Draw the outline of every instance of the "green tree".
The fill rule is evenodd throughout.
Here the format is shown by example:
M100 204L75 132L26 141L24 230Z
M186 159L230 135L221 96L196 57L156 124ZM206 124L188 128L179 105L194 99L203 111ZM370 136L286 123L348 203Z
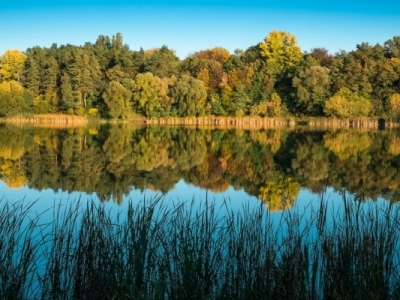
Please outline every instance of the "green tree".
M178 80L175 85L171 90L171 95L176 102L178 114L183 117L190 116L199 116L204 114L207 95L203 82L192 77L187 75L182 75Z
M135 109L136 107L138 112L144 114L148 118L153 115L159 109L160 105L159 99L160 87L156 78L152 73L148 72L144 74L137 74L134 81L132 85L132 93L133 105Z
M80 100L74 92L71 85L69 77L66 73L62 78L61 81L61 108L64 112L68 112L70 114L74 114L74 113L80 106Z
M310 114L315 115L321 115L323 109L323 105L329 94L330 82L330 77L329 75L330 71L328 68L319 66L312 66L302 71L301 71L297 77L293 78L293 86L297 89L296 100L297 105L302 113Z
M178 69L180 62L179 58L174 54L176 53L165 45L161 47L162 48L149 50L145 52L143 65L142 68L142 72L150 72L154 75L161 78L165 77L169 77L173 75L178 75Z
M229 114L237 116L243 116L248 114L249 109L251 102L251 100L249 96L246 92L244 88L239 86L238 88L234 89L233 93L231 94L229 107L227 107L227 110Z
M28 56L28 58L25 63L25 70L24 75L25 79L24 81L24 85L28 92L29 92L35 97L39 95L40 91L41 80L40 73L39 65L34 56Z
M100 79L101 77L99 65L97 61L93 55L87 51L80 49L71 52L66 70L69 77L74 93L75 91L81 104L85 109L88 107L88 102L90 98L96 97L97 93L99 92L99 88L101 88Z
M130 110L130 101L132 93L119 83L115 81L111 81L108 86L103 93L102 96L107 108L107 115L112 118L119 118L123 119L128 118Z
M5 116L24 112L28 110L28 99L29 95L26 94L21 84L14 80L12 81L5 81L0 84L0 118Z

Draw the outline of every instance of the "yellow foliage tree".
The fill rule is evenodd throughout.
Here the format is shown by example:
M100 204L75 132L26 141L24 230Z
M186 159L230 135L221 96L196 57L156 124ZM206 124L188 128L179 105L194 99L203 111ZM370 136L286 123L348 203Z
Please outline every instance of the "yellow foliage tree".
M16 81L12 80L13 81L5 81L1 83L0 84L0 93L6 93L19 92L23 92L24 89L21 84Z
M392 95L389 100L390 112L391 115L394 116L400 116L400 94L396 93Z
M0 79L8 81L9 80L14 80L19 82L22 74L24 63L27 57L24 53L20 51L15 49L16 50L7 50L0 58Z
M194 56L200 59L205 59L214 60L219 62L222 64L226 63L230 57L230 53L227 49L220 47L216 47L211 49L201 51L195 54Z
M348 118L368 116L372 109L372 105L369 100L357 94L352 92L348 88L343 88L332 97L327 100L324 105L324 111L326 115L334 117L344 118Z
M281 31L271 31L267 37L260 44L260 51L261 55L265 58L268 64L273 68L276 73L280 72L286 68L295 66L299 63L302 57L301 50L297 43L297 40L295 36L287 32Z

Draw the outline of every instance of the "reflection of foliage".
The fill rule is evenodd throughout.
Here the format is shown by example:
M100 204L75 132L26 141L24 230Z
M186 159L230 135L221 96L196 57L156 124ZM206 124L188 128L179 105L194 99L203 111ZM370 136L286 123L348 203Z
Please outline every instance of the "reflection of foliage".
M309 138L304 139L296 148L296 157L292 160L292 164L293 172L300 178L304 179L304 183L313 187L324 181L328 178L329 166L329 161L328 152L324 149L323 145L313 140L310 135Z
M356 133L349 131L344 131L340 132L336 132L330 133L324 136L324 143L325 147L331 151L341 159L343 160L347 159L351 156L356 156L365 152L371 147L372 141L368 133Z
M178 131L176 136L172 137L171 146L171 152L170 154L174 160L177 168L181 170L188 170L193 167L199 165L203 161L206 154L207 148L205 144L205 131L196 129L190 130L183 129Z
M111 162L117 163L121 161L124 157L131 153L132 149L131 147L130 140L129 131L119 126L112 126L107 136L108 136L102 147L105 154Z
M250 134L252 138L252 140L256 141L262 144L269 145L272 153L276 153L280 148L282 143L286 138L285 131L281 130L269 130L265 131L254 131L250 132Z
M21 165L22 164L18 161L6 160L0 165L0 177L6 184L9 188L19 188L27 184L28 180L25 175L24 170Z
M0 157L7 159L15 160L21 158L24 154L27 148L32 147L32 141L31 137L21 130L15 128L11 128L0 126Z
M209 154L203 161L202 163L196 166L196 167L190 175L190 181L200 187L204 188L209 189L216 192L221 192L226 190L229 188L229 184L224 175L227 167L225 160L219 159L213 155Z
M294 203L300 190L300 184L291 177L284 177L281 173L276 174L275 172L271 171L268 175L265 182L260 188L258 198L265 202L269 210L272 211L281 210L289 208L294 205Z
M400 137L395 135L392 135L389 141L388 152L393 155L399 155L400 153Z
M169 138L164 137L156 132L150 131L152 130L148 130L142 133L135 135L135 142L133 146L132 158L137 170L151 171L162 166L169 166L174 167L174 161L169 156Z
M398 136L384 132L371 133L351 131L314 132L256 131L232 130L226 131L180 128L153 128L133 129L126 126L104 126L97 129L95 136L92 129L72 129L64 130L42 129L18 129L0 125L0 178L10 186L18 187L28 183L30 187L41 190L47 188L71 192L79 191L97 195L103 202L112 199L120 203L133 187L140 189L150 188L156 191L167 192L180 180L217 192L226 190L230 186L265 200L270 210L289 208L294 203L300 186L318 191L327 186L346 190L357 195L361 199L382 197L400 199L400 161Z

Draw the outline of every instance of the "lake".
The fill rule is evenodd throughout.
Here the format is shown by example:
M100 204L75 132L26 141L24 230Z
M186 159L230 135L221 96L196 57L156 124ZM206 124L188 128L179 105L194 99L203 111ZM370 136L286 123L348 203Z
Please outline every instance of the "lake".
M384 199L394 201L399 200L400 167L400 133L396 131L308 130L303 129L251 131L239 130L215 130L188 128L134 128L126 126L107 126L71 129L22 128L0 125L0 179L3 183L1 190L3 194L13 198L27 196L56 198L60 195L78 193L82 197L91 197L103 202L111 202L121 205L126 199L139 197L144 193L148 195L161 194L183 199L214 197L230 198L234 202L246 201L263 202L270 211L277 211L291 207L300 199L324 194L349 193L360 201Z
M377 297L400 295L398 281L392 274L399 275L397 251L399 242L398 229L400 189L400 131L324 130L299 128L256 131L174 127L135 127L124 125L108 125L63 129L16 127L2 124L0 128L0 193L2 217L0 221L0 246L5 252L1 259L2 268L15 276L0 275L1 296L16 292L19 298L29 299L31 294L46 298L56 291L61 298L79 297L89 299L94 290L113 296L129 294L133 298L157 298L184 299L191 290L193 298L228 294L233 299L268 291L269 296L306 294L318 299L330 293L331 297L356 293L363 299L369 288L383 288ZM42 280L55 273L59 274L45 285ZM338 281L336 275L340 270L346 275ZM343 281L352 282L351 286L343 286Z

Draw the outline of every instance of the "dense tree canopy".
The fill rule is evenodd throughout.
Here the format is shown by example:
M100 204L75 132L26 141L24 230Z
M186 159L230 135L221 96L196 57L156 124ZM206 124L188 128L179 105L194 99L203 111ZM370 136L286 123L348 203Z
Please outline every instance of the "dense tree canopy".
M0 84L20 84L24 88L17 92L3 86L1 94L1 116L24 112L31 113L46 113L59 112L79 115L100 116L108 118L126 118L135 113L149 118L175 116L193 116L207 114L222 116L243 116L247 115L274 116L280 115L353 117L358 116L398 117L397 96L400 92L400 37L394 37L381 45L358 44L353 51L331 54L323 47L312 49L308 52L302 52L294 35L283 31L272 31L257 45L251 46L246 50L237 49L233 54L221 47L199 50L180 61L173 50L164 45L159 48L132 50L123 41L122 33L111 37L100 35L93 45L90 41L82 46L52 44L51 48L33 47L23 52L18 50L8 50L0 56Z

